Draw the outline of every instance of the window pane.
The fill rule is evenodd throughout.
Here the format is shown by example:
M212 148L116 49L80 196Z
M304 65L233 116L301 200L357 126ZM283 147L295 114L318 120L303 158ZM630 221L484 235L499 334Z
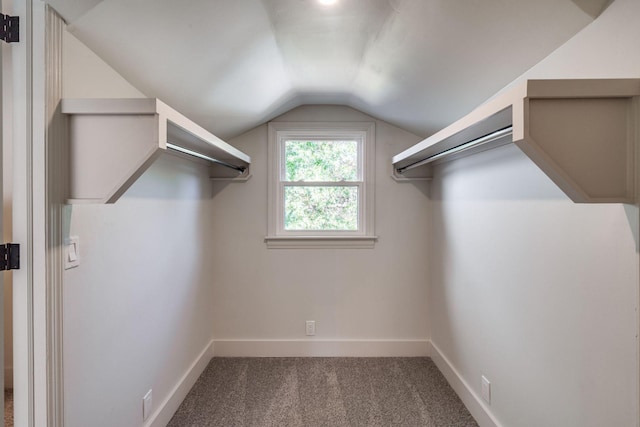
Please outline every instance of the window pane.
M327 187L311 186L285 186L284 191L285 199L284 226L285 230L333 230L354 231L358 230L358 187L354 186Z
M358 181L358 142L354 140L348 140L344 141L336 140L325 141L321 140L286 140L285 145L285 181L305 181L309 182L328 181Z

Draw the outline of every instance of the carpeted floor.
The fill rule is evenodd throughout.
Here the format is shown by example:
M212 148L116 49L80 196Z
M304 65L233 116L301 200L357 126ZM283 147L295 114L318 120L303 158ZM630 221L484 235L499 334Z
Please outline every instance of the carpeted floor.
M426 426L431 427L478 426L430 358L213 358L168 425L169 427L232 426L302 426L306 427L325 426Z
M13 390L5 389L4 392L4 423L5 427L14 427L13 406Z

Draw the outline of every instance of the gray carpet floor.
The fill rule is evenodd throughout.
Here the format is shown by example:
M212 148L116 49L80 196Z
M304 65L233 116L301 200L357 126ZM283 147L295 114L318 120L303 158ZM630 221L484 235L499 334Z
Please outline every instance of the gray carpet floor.
M4 389L4 427L14 427L13 405L14 407L13 389Z
M288 426L354 426L426 426L431 427L478 426L430 358L213 358L169 423L168 427L221 426L229 427Z

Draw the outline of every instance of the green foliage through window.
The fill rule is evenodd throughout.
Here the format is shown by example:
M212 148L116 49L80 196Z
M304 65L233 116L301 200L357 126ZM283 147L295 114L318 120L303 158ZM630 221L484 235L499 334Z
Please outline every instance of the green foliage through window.
M340 140L286 140L285 145L285 181L325 182L346 181L358 181L358 142L353 140L344 141Z
M358 186L285 186L284 190L285 206L285 212L284 225L286 230L302 230L306 231L331 230L354 231L358 229Z

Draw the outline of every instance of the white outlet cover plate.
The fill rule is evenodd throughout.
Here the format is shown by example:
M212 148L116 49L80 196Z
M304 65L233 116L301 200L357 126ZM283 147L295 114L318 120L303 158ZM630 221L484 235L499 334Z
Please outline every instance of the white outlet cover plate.
M315 321L311 320L307 320L309 321L306 321L306 335L309 336L314 336L315 334Z
M152 390L150 389L145 395L143 398L143 421L148 420L146 419L150 416L152 409Z
M481 377L482 383L481 390L482 394L482 398L488 403L490 404L491 402L491 384L489 380L483 375Z

